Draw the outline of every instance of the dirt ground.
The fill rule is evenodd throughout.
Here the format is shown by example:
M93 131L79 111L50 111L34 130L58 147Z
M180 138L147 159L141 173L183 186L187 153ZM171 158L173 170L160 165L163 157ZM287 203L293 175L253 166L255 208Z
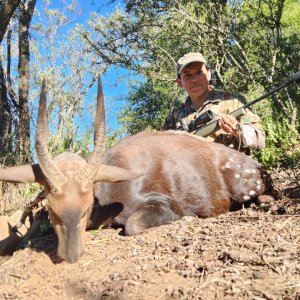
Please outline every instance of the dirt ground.
M109 229L86 232L85 252L78 263L70 264L58 261L55 255L57 242L55 235L51 234L31 240L31 246L17 251L10 257L0 257L0 299L160 299L276 299L300 299L300 172L298 168L291 170L277 170L273 172L273 178L282 192L283 197L268 206L258 208L253 205L236 212L226 214L215 218L201 219L186 217L172 224L151 229L141 235L134 237L121 236L119 230Z

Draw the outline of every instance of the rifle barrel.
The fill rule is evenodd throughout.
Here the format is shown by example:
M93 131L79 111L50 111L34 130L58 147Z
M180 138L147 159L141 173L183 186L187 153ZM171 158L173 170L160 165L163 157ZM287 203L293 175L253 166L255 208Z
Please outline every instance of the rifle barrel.
M300 82L300 71L298 71L291 76L292 78L288 81L277 87L276 87L267 93L249 102L245 105L242 107L247 108L265 98L266 98L272 94L278 91L295 82L298 83Z

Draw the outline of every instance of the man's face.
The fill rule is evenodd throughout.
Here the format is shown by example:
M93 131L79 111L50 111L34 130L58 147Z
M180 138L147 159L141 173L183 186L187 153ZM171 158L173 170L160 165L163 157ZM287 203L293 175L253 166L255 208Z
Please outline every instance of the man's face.
M205 94L206 94L209 89L209 81L211 78L211 72L206 68L205 64L198 62L194 62L185 67L181 73L179 78L176 80L179 85L185 89L189 96L194 97L200 97Z

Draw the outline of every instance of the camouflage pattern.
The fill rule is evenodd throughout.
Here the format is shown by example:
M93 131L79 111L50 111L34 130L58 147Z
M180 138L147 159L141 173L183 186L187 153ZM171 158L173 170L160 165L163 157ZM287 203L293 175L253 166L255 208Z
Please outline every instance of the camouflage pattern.
M187 125L205 111L210 110L214 113L216 117L227 114L243 106L246 102L245 98L240 94L227 92L228 91L212 90L203 106L197 110L192 105L190 97L187 97L186 101L178 107L173 110L167 117L161 130L184 130L182 124L186 123ZM241 146L239 142L233 135L226 133L221 129L206 138L209 141L221 143L229 147L237 149ZM252 124L258 129L262 130L260 118L249 109L246 109L246 115L241 116L238 120L240 124Z

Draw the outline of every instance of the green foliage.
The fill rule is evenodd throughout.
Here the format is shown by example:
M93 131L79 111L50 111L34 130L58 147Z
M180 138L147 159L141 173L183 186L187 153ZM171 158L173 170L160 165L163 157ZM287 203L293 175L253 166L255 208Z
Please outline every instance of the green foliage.
M123 137L125 136L125 134L124 129L120 129L113 132L113 133L107 136L106 137L106 148L110 148L115 144Z
M164 120L166 115L171 108L178 104L178 94L174 93L172 85L165 84L165 85L154 84L148 80L148 81L138 86L133 87L128 99L129 106L121 113L119 120L122 124L126 124L126 128L130 134L135 134L147 128L152 129L159 130ZM161 99L164 101L157 101L157 99Z
M31 44L31 93L32 123L34 124L41 77L47 77L49 96L49 114L51 134L49 148L52 156L67 150L75 151L82 150L85 157L90 151L92 131L80 133L76 127L75 118L81 115L83 121L87 112L87 105L83 104L83 100L98 74L103 72L111 65L125 68L143 79L140 83L133 86L127 99L129 104L120 115L119 120L123 127L107 138L108 148L127 133L133 134L146 128L155 129L160 128L169 110L183 100L185 96L175 83L175 68L177 59L187 52L196 51L202 52L219 74L221 84L225 89L244 93L249 101L268 91L273 87L288 79L290 75L300 69L300 6L298 0L232 1L165 0L159 1L123 0L124 10L118 8L109 16L103 16L93 13L89 22L90 29L78 26L72 31L68 26L81 14L76 8L76 1L62 1L62 10L53 9L50 1L45 2L42 10L35 15L32 23ZM256 105L253 109L262 119L267 138L267 148L257 154L257 158L265 165L274 165L286 155L286 150L297 141L297 133L300 117L300 89L294 86L286 89L277 96ZM15 59L18 51L15 46L12 58ZM4 47L1 53L6 59ZM11 65L17 68L17 62Z
M15 138L15 132L12 131L7 137L6 143L7 141L7 143L4 149L0 149L0 164L2 165L9 166L13 166L19 163L19 158L16 147L13 146Z
M35 195L38 194L41 190L41 188L39 184L35 183L32 184L24 185L24 188L22 190L23 197L28 200L32 198L34 194Z
M58 139L56 135L51 135L49 142L49 151L53 157L66 151L69 151L74 153L78 153L83 157L87 157L90 151L91 151L88 146L92 144L91 137L92 133L89 131L84 132L79 140L76 137L76 131L72 130L71 131L67 131L63 134L62 138Z
M300 168L300 146L298 143L298 148L292 149L287 151L285 156L281 159L281 161L283 165L295 168Z
M297 144L298 140L298 133L294 126L289 123L288 119L283 117L281 112L277 112L272 116L268 114L263 117L263 121L264 129L266 136L266 148L259 151L255 155L262 164L267 168L275 167L278 162L283 160L292 164L293 159L297 159L297 151L288 152L288 150L292 145Z
M177 102L183 99L174 81L176 60L186 52L199 51L213 64L219 75L221 83L226 89L243 93L250 101L279 85L293 73L300 69L300 8L299 1L292 0L240 1L183 1L152 1L124 0L125 11L118 10L107 19L95 15L90 23L92 28L88 35L91 51L95 51L106 62L124 67L145 77L145 81L134 87L128 98L128 107L121 113L120 120L129 133L135 133L147 127L159 129L169 109ZM266 166L273 166L282 158L290 145L297 142L297 130L299 130L300 92L296 86L288 88L277 95L253 108L262 118L267 138L267 147L256 157Z

